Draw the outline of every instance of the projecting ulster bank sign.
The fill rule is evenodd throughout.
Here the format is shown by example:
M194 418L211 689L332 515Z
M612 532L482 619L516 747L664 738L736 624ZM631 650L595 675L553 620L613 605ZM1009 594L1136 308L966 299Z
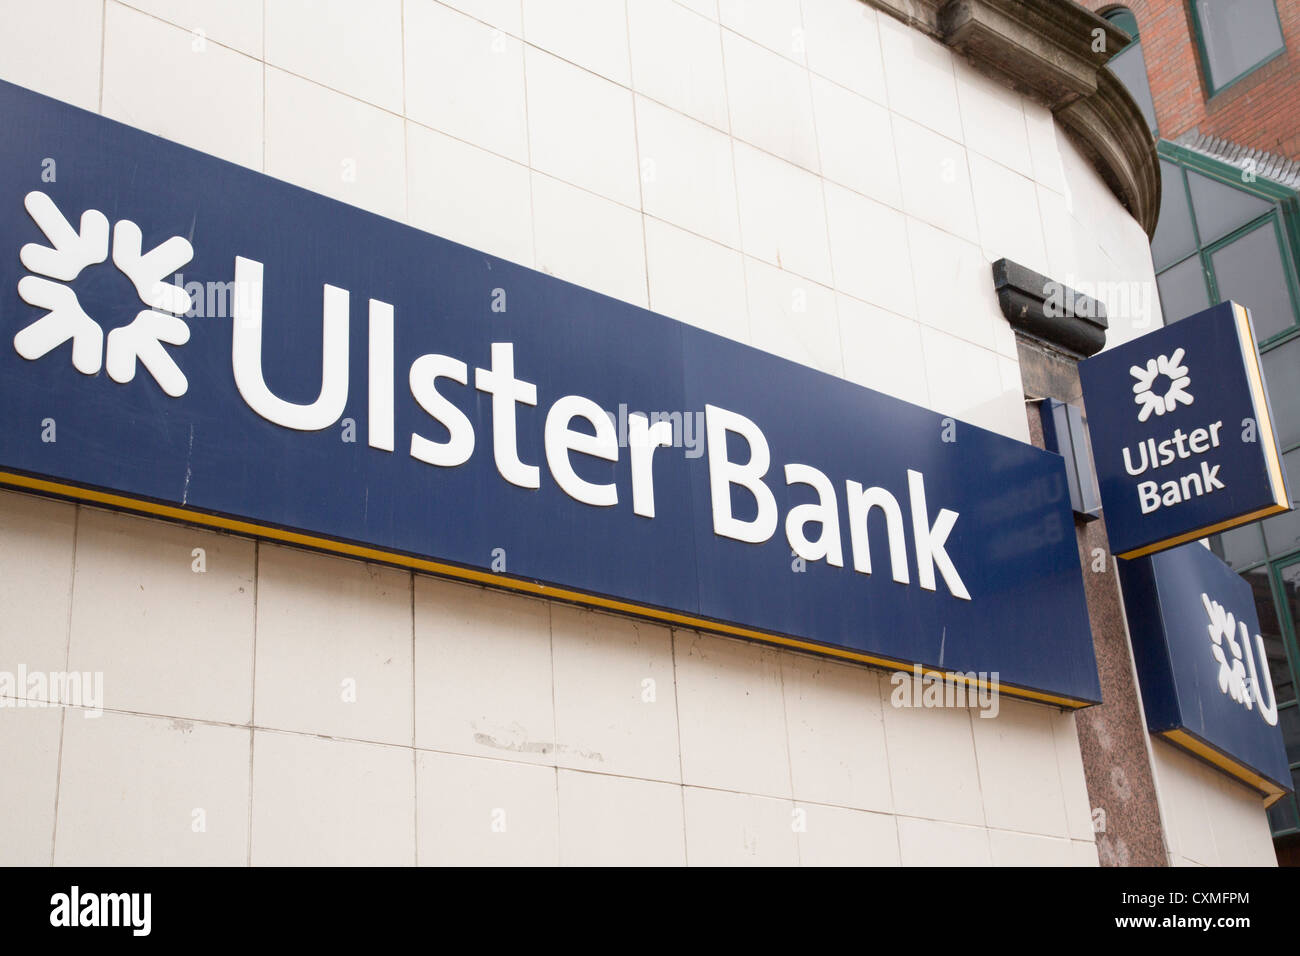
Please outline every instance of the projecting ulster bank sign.
M1238 304L1226 302L1081 362L1079 369L1090 426L1090 435L1111 552L1126 559L1144 555L1290 509L1289 499L1248 312Z
M1061 458L15 88L0 83L0 394L0 481L67 496L880 664L918 663L954 673L998 672L1005 691L1075 706L1097 701L1099 689Z

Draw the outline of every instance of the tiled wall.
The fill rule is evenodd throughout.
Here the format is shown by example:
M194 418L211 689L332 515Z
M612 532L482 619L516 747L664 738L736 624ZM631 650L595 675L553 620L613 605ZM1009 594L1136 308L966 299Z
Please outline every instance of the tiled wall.
M103 670L108 713L89 720L76 710L8 709L0 720L0 759L11 769L0 792L0 862L662 862L1097 862L1074 721L1050 708L1004 701L1001 718L889 707L887 680L870 670L83 507L4 492L0 497L0 659L43 670ZM245 165L1017 438L1027 438L1014 339L995 302L988 263L1004 255L1065 281L1151 283L1146 238L1041 107L1001 88L938 45L854 0L522 0L265 0L51 0L38 4L0 0L0 76ZM1138 331L1121 315L1111 322L1119 339Z

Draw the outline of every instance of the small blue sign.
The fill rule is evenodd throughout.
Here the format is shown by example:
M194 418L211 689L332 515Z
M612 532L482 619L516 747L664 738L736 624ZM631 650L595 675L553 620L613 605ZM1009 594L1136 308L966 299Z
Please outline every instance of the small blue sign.
M882 665L918 664L1070 707L1098 701L1099 687L1062 458L19 89L0 83L0 377L0 482L504 587Z
M1200 543L1190 543L1159 554L1120 563L1121 581L1137 670L1149 729L1255 787L1273 801L1292 788L1267 651L1261 635L1252 589L1246 581ZM1287 667L1285 655L1277 655L1277 665Z
M1247 309L1235 303L1226 302L1081 362L1079 369L1110 551L1123 558L1134 558L1289 510L1290 501Z

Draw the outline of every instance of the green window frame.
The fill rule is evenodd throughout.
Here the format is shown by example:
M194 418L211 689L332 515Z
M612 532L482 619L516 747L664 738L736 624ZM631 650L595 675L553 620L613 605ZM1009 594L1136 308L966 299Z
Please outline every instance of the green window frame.
M1277 8L1276 0L1270 0L1274 17L1278 30L1279 43L1278 47L1232 77L1215 82L1206 36L1206 29L1202 19L1203 4L1217 2L1217 0L1188 0L1190 16L1202 70L1203 82L1209 99L1245 79L1265 65L1286 52L1286 42Z

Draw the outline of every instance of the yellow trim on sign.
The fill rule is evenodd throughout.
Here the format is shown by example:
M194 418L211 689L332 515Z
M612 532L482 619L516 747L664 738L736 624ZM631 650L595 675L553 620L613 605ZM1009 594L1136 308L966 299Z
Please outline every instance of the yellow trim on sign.
M1209 535L1280 513L1289 509L1288 507L1274 504L1250 513L1224 521L1117 555L1119 558L1132 559L1170 548L1181 544L1200 539Z
M1160 735L1173 744L1212 764L1264 794L1266 808L1271 806L1285 795L1286 791L1273 782L1265 778L1238 761L1228 756L1185 730L1178 729L1163 731Z
M696 629L737 636L894 670L912 671L915 663L837 648L776 633L760 631L658 608L547 585L543 583L378 549L286 529L58 482L18 473L0 472L0 484L179 521L208 526L255 537L276 540L339 554L428 572L436 575L624 613ZM1000 683L995 688L1009 696L1075 709L1091 706L1091 702ZM943 672L945 679L991 689L988 681L972 680L963 674ZM938 673L938 669L920 665L925 674Z
M1248 309L1234 302L1234 313L1237 320L1237 333L1244 358L1257 422L1257 436L1264 445L1266 460L1276 503L1286 509L1290 509L1290 500L1281 466L1280 457L1263 379L1258 351L1254 338Z

